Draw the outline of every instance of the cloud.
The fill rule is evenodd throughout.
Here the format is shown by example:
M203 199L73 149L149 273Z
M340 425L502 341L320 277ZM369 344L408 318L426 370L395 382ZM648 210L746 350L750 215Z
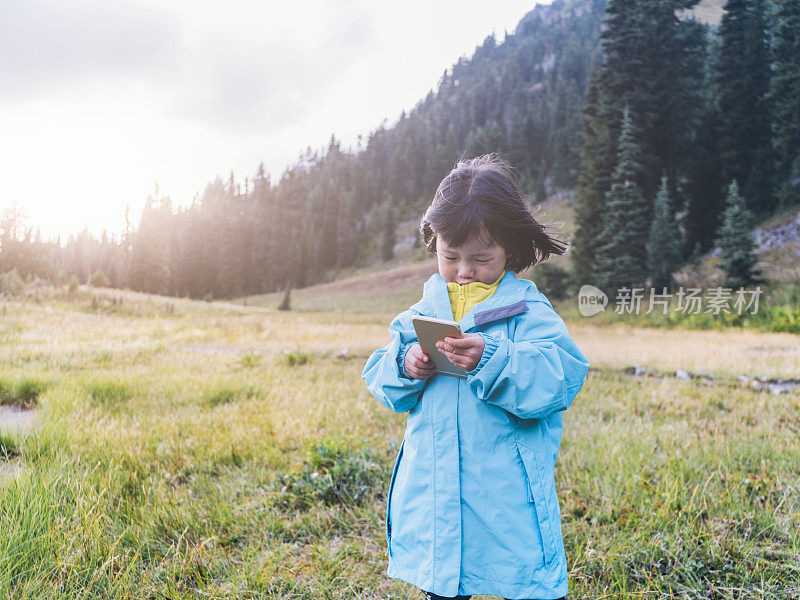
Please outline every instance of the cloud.
M0 78L4 83L0 97L0 103L22 102L107 79L144 75L151 70L168 68L171 51L171 34L178 29L178 22L168 14L156 8L130 2L62 2L51 0L35 2L0 2Z
M225 6L162 2L157 5L94 1L60 3L53 0L38 3L0 4L0 75L5 83L0 103L21 103L63 93L103 93L103 88L118 94L126 89L146 90L150 101L163 114L237 132L276 131L302 120L360 55L366 53L375 36L368 11L355 2L332 3L317 1L290 8L281 4L241 2Z
M293 13L286 9L279 15L264 7L247 16L253 20L249 25L222 27L205 20L195 28L193 39L186 43L180 71L171 85L172 95L167 110L171 116L190 118L239 131L259 132L268 130L273 134L303 119L330 90L330 86L341 78L360 54L366 53L375 36L363 11L355 4L316 3L316 10L303 5L310 14Z

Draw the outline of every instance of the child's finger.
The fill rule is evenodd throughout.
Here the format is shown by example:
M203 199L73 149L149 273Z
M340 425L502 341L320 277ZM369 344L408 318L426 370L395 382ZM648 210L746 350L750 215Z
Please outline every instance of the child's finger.
M411 354L412 360L419 361L421 362L426 360L425 355L421 348L417 343L409 349L409 353Z
M457 361L460 360L461 357L462 356L454 352L445 351L443 352L448 360L454 364L457 364Z
M455 366L462 367L464 362L463 358L457 355L453 355L450 359L450 360Z
M432 362L426 360L418 359L415 364L416 364L418 368L425 370L431 369L434 367L433 366Z
M458 338L451 338L447 337L449 338L445 338L445 342L457 348L468 348L475 345L475 340L468 337Z
M458 353L458 351L455 347L451 346L446 343L442 342L437 342L437 346L440 351L444 353L448 352L453 354Z
M446 342L440 342L441 346L439 347L440 351L445 350L451 352L458 353L460 349L455 346L450 344Z
M414 374L416 379L421 379L425 378L429 376L433 373L433 369L426 365L422 367L413 367Z
M414 365L415 365L417 369L424 370L428 369L430 365L427 361L420 358L415 357L414 361Z

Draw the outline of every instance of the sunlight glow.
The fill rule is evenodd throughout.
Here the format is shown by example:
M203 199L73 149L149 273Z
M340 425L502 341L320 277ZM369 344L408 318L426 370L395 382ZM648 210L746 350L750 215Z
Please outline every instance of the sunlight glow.
M305 147L322 150L333 132L345 147L355 147L359 133L365 137L385 119L389 125L433 88L446 67L474 50L493 29L499 41L536 2L515 0L489 6L480 2L406 2L399 13L396 6L357 0L341 6L319 1L301 4L240 2L234 5L169 3L124 3L103 8L90 2L81 4L85 15L96 9L109 17L77 24L86 31L72 31L65 12L54 2L43 2L23 15L25 9L0 8L0 19L27 32L0 43L6 57L0 59L0 73L13 93L0 95L0 162L4 175L0 180L0 211L14 202L23 208L29 226L40 227L44 239L65 238L86 227L98 236L104 228L118 236L124 228L125 205L129 205L132 224L135 228L147 195L153 193L157 181L162 194L171 196L174 205L189 204L216 175L227 178L232 169L238 182L252 176L262 160L274 181ZM33 67L33 76L23 70L27 60Z

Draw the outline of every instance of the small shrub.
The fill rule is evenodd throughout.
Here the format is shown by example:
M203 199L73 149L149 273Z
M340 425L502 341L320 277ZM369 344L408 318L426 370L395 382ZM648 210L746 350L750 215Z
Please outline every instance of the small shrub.
M278 306L278 310L285 311L291 310L291 302L290 298L291 288L291 284L287 284L284 294L280 303Z
M0 274L0 291L10 296L19 296L24 292L25 283L15 267L13 269L5 273Z
M256 353L251 353L246 354L241 357L240 362L241 366L245 368L249 368L254 367L259 365L260 361L260 355Z
M564 269L553 264L545 263L534 268L533 277L538 289L546 296L551 299L562 300L567 297L569 277L569 273Z
M110 279L100 270L97 270L90 275L88 280L88 284L94 287L110 287L111 285Z
M80 283L76 275L72 274L69 278L67 282L69 293L74 293L77 289Z
M31 407L37 405L39 396L45 391L47 385L43 382L36 379L26 378L22 378L16 382L13 388L12 393L16 404L26 407Z
M93 360L95 364L106 364L110 363L114 359L114 355L112 351L107 349L103 349L93 353Z
M47 388L49 384L37 379L24 377L13 383L7 380L0 380L0 405L11 405L26 409L30 409L37 405L39 397Z
M779 332L800 334L800 309L796 306L778 306L776 307L767 307L764 311L764 320L766 321L768 330L775 332Z
M91 380L85 384L85 388L91 397L93 404L98 406L113 407L125 402L131 398L133 394L129 387L123 383L117 381L107 380Z
M309 361L310 357L309 355L300 351L296 351L294 352L288 352L285 354L287 363L289 367L292 367L305 364Z
M284 473L279 471L273 484L276 491L273 501L276 506L290 510L305 510L317 504L334 505L359 505L372 498L378 490L382 490L388 474L378 458L368 451L351 449L344 440L328 439L321 442L309 451L301 470L294 473Z
M257 390L250 386L239 387L233 386L224 386L209 390L203 395L203 403L212 407L230 403L238 400L242 400L257 395Z

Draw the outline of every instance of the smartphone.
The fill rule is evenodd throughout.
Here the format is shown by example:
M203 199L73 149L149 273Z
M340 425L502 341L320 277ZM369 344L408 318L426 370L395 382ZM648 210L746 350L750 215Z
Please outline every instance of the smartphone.
M463 379L468 378L465 370L455 365L443 354L436 347L436 341L443 341L445 337L459 338L464 336L458 323L453 321L424 316L413 316L412 321L421 349L433 362L436 374L446 375Z

